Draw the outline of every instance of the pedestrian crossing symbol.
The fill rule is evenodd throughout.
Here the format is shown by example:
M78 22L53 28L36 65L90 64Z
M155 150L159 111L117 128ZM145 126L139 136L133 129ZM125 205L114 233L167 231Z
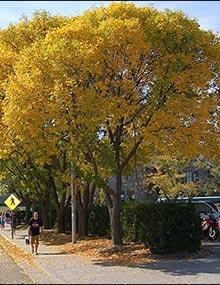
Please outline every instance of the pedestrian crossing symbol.
M13 194L12 194L3 202L12 210L13 210L22 202Z

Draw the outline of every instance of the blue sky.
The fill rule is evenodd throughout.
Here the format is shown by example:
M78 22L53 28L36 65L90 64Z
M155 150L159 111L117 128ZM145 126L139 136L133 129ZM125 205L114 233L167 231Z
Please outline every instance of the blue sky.
M59 14L68 16L80 14L87 9L103 5L107 5L111 2L119 2L117 1L0 1L0 28L4 28L11 22L16 23L22 14L30 15L36 10L45 10L49 11L53 14ZM196 18L199 22L202 28L206 29L210 29L216 32L220 32L220 2L216 1L126 1L129 2L133 2L138 5L143 6L152 4L157 9L161 10L165 8L174 9L179 9L184 11L188 15L192 18Z

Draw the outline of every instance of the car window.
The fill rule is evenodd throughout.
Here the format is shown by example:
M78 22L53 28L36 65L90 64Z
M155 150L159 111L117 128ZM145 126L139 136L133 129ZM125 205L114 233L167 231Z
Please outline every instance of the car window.
M216 205L212 202L209 201L205 203L209 204L217 213L219 211Z
M199 213L203 212L208 213L212 213L212 212L211 208L207 205L203 203L195 203L196 212Z

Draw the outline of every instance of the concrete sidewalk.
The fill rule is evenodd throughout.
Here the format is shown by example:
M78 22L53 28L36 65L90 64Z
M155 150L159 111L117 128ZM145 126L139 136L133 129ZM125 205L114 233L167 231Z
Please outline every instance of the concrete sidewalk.
M1 246L1 242L0 244L0 261L1 259L0 268L0 284L18 284L18 279L21 284L27 284L34 283L30 279L12 258L7 254L6 253Z
M220 280L220 243L215 243L215 253L211 257L187 260L173 260L154 262L144 264L134 267L117 266L106 264L98 264L85 261L85 260L70 254L65 254L50 246L45 245L41 242L39 249L39 255L33 257L36 266L32 266L25 263L19 264L30 278L37 284L135 284L192 284L219 284ZM24 237L28 231L21 230L17 231L15 239L11 240L10 227L0 231L0 234L25 251L30 253L31 249L29 245L25 245Z

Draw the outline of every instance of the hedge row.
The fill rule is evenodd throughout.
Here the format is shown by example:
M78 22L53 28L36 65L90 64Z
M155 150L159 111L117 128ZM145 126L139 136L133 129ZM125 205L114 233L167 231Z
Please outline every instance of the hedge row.
M95 234L99 236L104 236L109 237L110 235L110 220L107 207L105 205L101 204L94 204L91 209L88 222L88 232L91 234Z
M161 254L181 252L187 251L188 252L193 252L199 249L201 245L202 234L200 218L198 216L195 211L194 205L190 203L176 203L172 202L168 203L142 203L135 201L123 204L122 223L124 235L124 238L131 241L142 242L149 247L152 252Z
M194 205L190 203L173 203L175 202L157 204L144 202L130 201L123 204L121 219L123 232L123 236L125 240L144 243L154 253L162 254L188 251L186 252L193 252L199 249L201 245L202 234L200 220L195 211ZM110 236L110 229L109 218L107 208L103 205L95 205L94 204L89 222L89 232L95 234L102 236Z

